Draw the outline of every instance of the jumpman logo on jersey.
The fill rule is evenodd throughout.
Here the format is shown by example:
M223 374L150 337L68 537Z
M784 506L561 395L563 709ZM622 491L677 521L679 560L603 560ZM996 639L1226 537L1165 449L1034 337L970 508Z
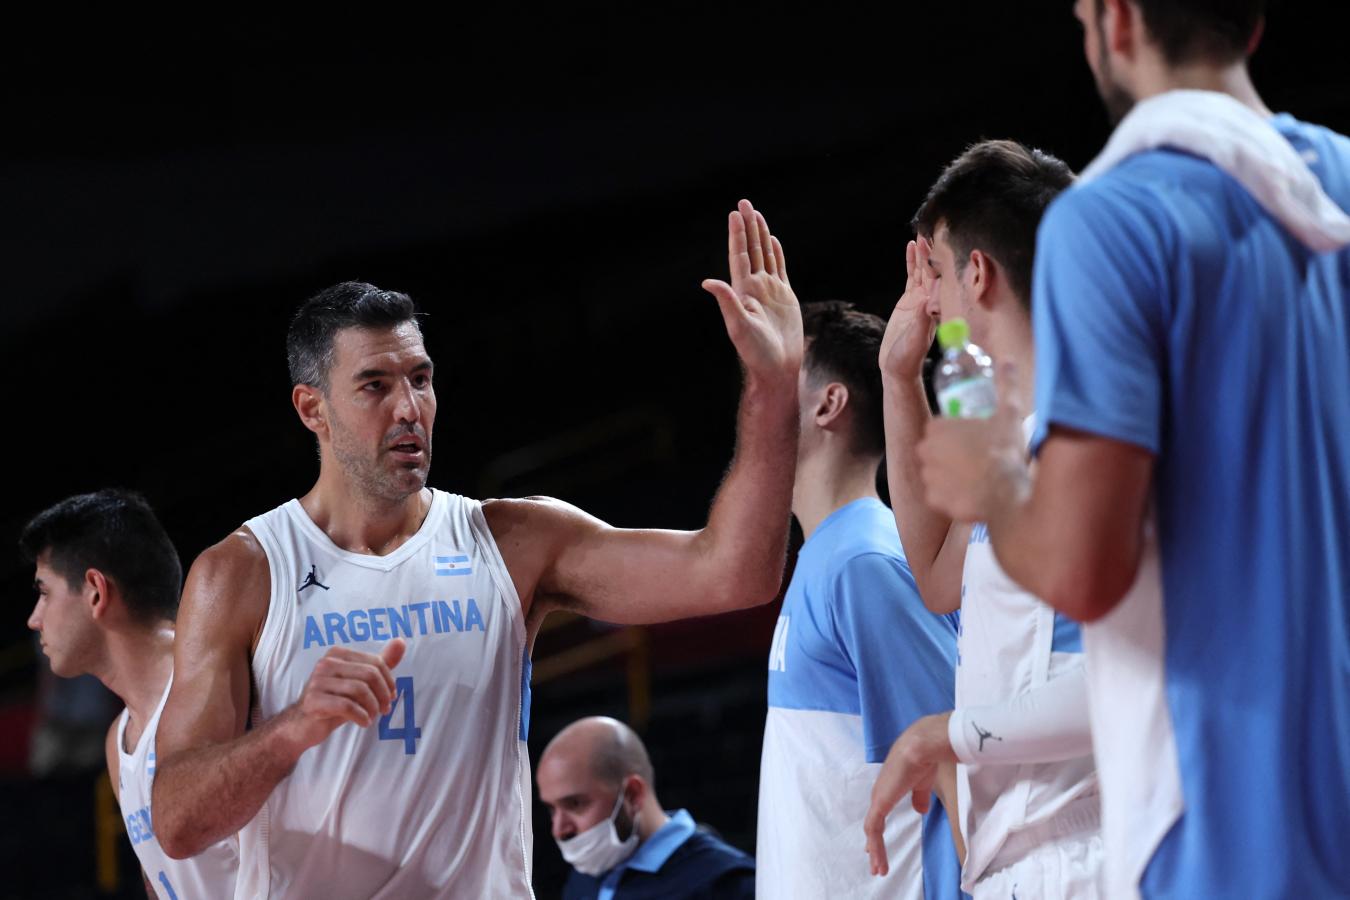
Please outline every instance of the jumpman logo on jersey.
M990 732L983 729L973 722L971 724L979 738L979 745L978 752L983 752L984 744L987 739L991 739L1002 742L1003 738L994 735Z
M329 587L321 583L316 576L316 566L312 564L310 570L301 586L297 590L297 594L301 592L305 589L312 586L316 586L326 591L329 590Z

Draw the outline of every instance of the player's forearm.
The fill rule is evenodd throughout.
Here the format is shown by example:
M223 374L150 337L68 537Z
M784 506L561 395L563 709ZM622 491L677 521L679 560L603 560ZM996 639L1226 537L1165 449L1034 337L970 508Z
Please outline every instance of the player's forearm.
M1024 460L1009 458L990 471L985 487L986 520L991 543L1000 566L1010 578L1036 597L1053 606L1051 595L1056 586L1063 583L1078 566L1073 554L1072 523L1049 514L1050 508L1035 492L1030 468Z
M291 772L304 749L288 731L289 711L232 740L175 753L160 762L152 788L152 817L160 845L170 858L186 859L240 830L254 817L278 783Z
M1055 762L1091 755L1092 747L1085 673L1080 665L1045 684L1000 704L956 709L948 721L948 737L959 760L968 764L1015 764Z
M927 602L945 589L933 575L952 522L927 506L916 449L931 416L921 381L883 374L883 406L886 446L887 475L892 508L906 557L921 594Z
M775 382L747 375L740 403L736 451L728 473L715 498L707 525L698 536L702 565L703 587L719 607L730 609L769 602L777 593L784 571L799 428L796 375Z
M1073 490L1077 478L1059 479L1060 484L1047 484L1046 451L1034 481L1025 468L1004 472L988 521L989 533L997 559L1010 578L1051 607L1078 621L1092 621L1108 612L1132 584L1143 546L1136 529L1122 529L1112 519L1129 520L1132 511L1110 508L1095 509L1086 518L1075 505L1058 502L1055 493ZM1078 477L1090 477L1090 473L1081 472Z

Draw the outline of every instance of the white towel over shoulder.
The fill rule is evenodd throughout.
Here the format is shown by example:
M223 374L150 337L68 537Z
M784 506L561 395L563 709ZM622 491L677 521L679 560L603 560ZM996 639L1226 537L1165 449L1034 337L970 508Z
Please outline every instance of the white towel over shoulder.
M1268 119L1228 94L1198 90L1173 90L1147 99L1137 104L1116 128L1104 149L1079 177L1080 184L1096 178L1135 153L1167 146L1208 160L1238 181L1262 207L1310 249L1324 253L1350 245L1350 218L1327 194L1302 157Z

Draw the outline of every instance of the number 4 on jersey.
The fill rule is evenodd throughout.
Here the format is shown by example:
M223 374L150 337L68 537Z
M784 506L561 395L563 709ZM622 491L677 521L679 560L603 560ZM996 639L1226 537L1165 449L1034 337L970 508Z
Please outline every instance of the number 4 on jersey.
M416 741L421 737L421 729L416 726L413 677L409 676L396 678L396 694L389 713L381 717L378 723L378 736L380 740L403 740L405 756L416 754ZM402 704L403 724L397 728L391 727L391 720Z

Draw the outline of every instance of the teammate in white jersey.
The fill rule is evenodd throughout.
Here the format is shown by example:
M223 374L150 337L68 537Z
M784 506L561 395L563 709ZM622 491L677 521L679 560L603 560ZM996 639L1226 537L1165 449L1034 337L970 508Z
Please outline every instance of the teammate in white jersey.
M936 319L966 318L974 340L998 362L1031 368L1033 361L1029 296L1035 229L1049 202L1073 180L1069 168L1056 158L1009 141L987 141L972 146L940 175L914 220L919 237L907 247L908 285L890 321L880 357L883 373L890 491L901 539L925 604L936 613L961 609L954 710L918 719L893 745L877 781L866 830L875 870L885 871L889 864L879 838L885 818L901 797L915 790L926 793L934 766L958 760L957 803L966 847L961 886L976 897L1094 897L1100 857L1099 809L1077 627L1010 581L999 568L983 526L955 523L926 504L915 451L930 417L922 382L922 368Z
M730 283L707 281L745 370L736 456L703 529L692 532L616 529L562 502L541 498L476 502L426 488L437 399L415 309L408 296L353 282L331 287L301 307L287 336L294 408L319 441L320 477L308 494L250 522L202 555L188 573L177 650L178 672L161 727L161 756L153 803L162 843L174 857L190 856L227 833L242 832L240 896L373 897L501 897L530 895L529 767L523 744L529 647L547 612L565 608L614 623L656 622L770 601L781 584L796 445L797 381L803 351L800 310L788 282L782 247L747 201L729 218ZM528 365L504 348L502 365Z
M178 554L148 504L137 495L111 489L67 498L35 516L24 528L19 545L34 566L38 599L27 623L38 632L54 673L68 678L85 672L95 675L127 705L109 729L106 744L107 768L135 853L142 866L147 895L167 900L234 897L238 841L231 835L190 860L169 859L159 844L150 810L151 784L155 774L157 724L172 681L174 623L182 577Z

